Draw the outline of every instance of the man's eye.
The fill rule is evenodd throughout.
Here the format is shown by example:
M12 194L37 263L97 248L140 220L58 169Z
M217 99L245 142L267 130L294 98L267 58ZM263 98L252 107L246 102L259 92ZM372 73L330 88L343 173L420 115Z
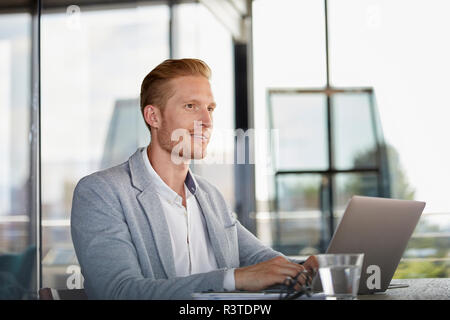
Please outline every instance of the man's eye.
M213 112L214 110L214 108L213 107L209 107L208 110L208 111Z
M188 109L193 109L194 107L194 105L192 104L187 104L184 106Z

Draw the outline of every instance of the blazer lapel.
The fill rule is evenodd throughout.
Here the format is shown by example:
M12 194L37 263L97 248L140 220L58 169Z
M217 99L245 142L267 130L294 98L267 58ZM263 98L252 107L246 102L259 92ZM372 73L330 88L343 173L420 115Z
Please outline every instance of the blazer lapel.
M175 277L176 273L175 265L169 229L161 203L159 198L149 176L142 157L142 148L140 148L130 157L129 162L132 180L133 185L143 192L137 195L137 198L144 210L151 227L152 233L160 260L164 270L168 278Z
M223 252L223 248L227 248L227 242L224 236L223 229L217 217L211 207L210 203L210 199L207 193L206 193L199 188L196 193L196 197L199 203L203 213L207 226L209 236L213 249L217 262L219 268L224 268L228 267Z
M170 233L163 209L162 208L160 200L156 193L150 188L148 188L137 196L138 200L142 206L151 225L152 233L157 249L157 251L165 272L168 278L175 277L176 273L172 247L171 242Z

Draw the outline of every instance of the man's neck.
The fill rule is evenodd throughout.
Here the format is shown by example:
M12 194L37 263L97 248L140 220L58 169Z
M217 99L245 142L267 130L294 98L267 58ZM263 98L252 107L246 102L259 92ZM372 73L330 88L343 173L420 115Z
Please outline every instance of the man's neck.
M147 148L147 155L149 159L151 166L160 177L169 187L183 198L183 204L185 201L184 184L189 167L189 164L175 164L171 159L171 154L165 150L160 147L157 143L151 143Z

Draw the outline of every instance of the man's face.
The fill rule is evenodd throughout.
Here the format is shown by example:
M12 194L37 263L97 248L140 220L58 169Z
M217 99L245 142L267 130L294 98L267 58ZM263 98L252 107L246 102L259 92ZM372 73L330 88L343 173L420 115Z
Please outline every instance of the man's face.
M185 159L203 159L206 155L206 149L209 142L213 126L213 121L212 114L216 106L208 79L202 76L184 76L170 80L170 86L174 93L168 100L164 109L161 115L162 122L157 135L158 142L162 148L170 153L174 152Z

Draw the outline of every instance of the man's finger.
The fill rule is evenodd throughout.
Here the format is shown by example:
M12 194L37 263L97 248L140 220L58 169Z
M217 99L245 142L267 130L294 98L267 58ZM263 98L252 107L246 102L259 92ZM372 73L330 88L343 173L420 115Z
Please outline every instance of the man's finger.
M311 256L305 261L304 265L307 269L315 271L318 269L319 265L317 258L315 256Z

